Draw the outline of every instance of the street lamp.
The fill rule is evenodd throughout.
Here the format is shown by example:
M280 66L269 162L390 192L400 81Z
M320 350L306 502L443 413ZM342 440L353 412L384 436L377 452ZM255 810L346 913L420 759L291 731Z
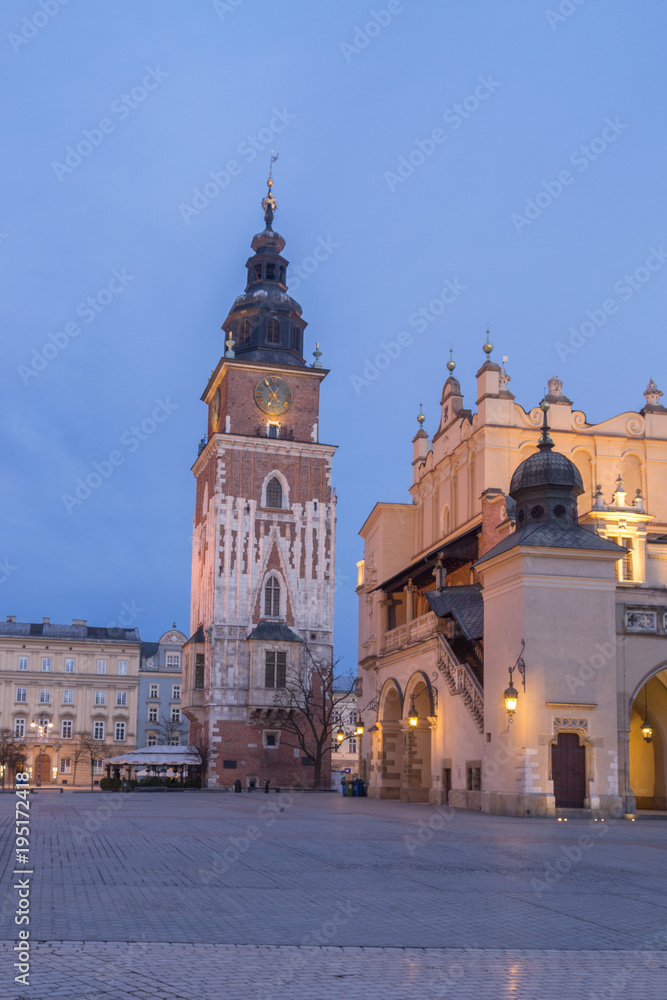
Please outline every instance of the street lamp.
M408 722L411 727L417 727L419 718L418 713L415 707L414 700L414 694L411 697L411 706L410 711L408 715Z
M653 738L653 729L648 719L647 704L647 685L645 685L645 718L641 728L642 736L647 743L651 743Z
M516 669L522 677L523 689L525 693L526 687L525 673L526 669L525 661L520 653L514 665L508 668L509 674L509 686L505 689L504 698L505 708L508 714L509 722L512 723L514 713L517 707L519 694L513 683L513 674ZM525 640L521 639L522 653L525 647Z
M345 738L345 732L340 726L334 735L339 746L341 745Z
M33 728L37 729L38 746L37 763L37 776L36 785L41 787L41 767L42 747L48 740L50 731L53 727L53 723L44 721L39 723L33 722L29 725Z
M364 727L363 723L360 719L356 724L355 731L355 735L360 738L364 732Z

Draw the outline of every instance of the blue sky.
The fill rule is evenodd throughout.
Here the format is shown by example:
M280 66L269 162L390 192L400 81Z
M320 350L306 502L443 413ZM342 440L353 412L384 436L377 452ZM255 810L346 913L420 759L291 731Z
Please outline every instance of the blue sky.
M338 510L337 650L344 668L356 669L355 563L362 553L358 530L376 500L409 500L411 446L420 399L432 432L451 344L468 406L472 405L485 328L490 325L497 358L507 354L511 388L526 408L537 404L548 376L560 374L566 392L593 422L640 405L650 376L665 388L662 334L667 271L664 173L666 7L658 0L552 0L399 0L368 2L212 0L4 0L0 12L0 48L4 86L3 212L0 220L5 349L1 406L3 510L0 550L0 612L26 620L86 618L95 625L124 620L153 640L174 621L188 631L193 480L189 471L207 422L200 394L223 350L220 324L243 285L250 240L260 227L269 149L275 148L276 227L287 240L286 257L299 268L324 241L329 256L292 288L308 319L307 352L320 340L328 376L322 389L322 439L340 445L335 464ZM62 500L96 468L101 484L79 504ZM382 371L373 362L403 332L400 354ZM447 280L458 291L437 315L429 308ZM208 183L209 203L192 199Z

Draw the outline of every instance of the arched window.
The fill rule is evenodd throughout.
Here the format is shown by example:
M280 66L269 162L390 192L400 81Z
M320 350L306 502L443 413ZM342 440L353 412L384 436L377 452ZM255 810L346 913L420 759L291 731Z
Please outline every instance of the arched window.
M239 329L239 345L246 344L249 342L250 338L251 327L250 320L246 318L241 323Z
M279 279L281 283L285 284L285 267L281 265L279 273Z
M266 507L281 509L283 505L282 486L279 480L274 476L267 485L266 492Z
M272 575L266 584L264 595L264 614L268 617L279 617L280 613L280 584L276 578Z
M254 272L255 280L260 280L262 275L261 274L261 264L258 263L254 265Z
M267 330L267 343L279 344L280 340L280 326L279 322L276 318L272 318L268 321Z
M266 264L266 280L275 280L275 265L272 261Z
M292 345L294 349L298 351L300 348L300 330L298 326L293 326L293 336Z

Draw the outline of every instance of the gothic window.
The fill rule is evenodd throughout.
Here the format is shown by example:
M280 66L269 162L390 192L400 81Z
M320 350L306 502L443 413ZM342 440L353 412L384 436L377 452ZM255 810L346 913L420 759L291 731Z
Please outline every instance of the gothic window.
M300 346L300 332L299 327L295 326L293 329L293 338L292 345L295 350L299 350Z
M250 320L246 318L241 323L239 329L239 345L245 344L249 342L250 338L251 327Z
M275 263L269 262L266 266L266 280L275 280Z
M286 684L286 652L281 652L267 651L265 655L265 688L285 688Z
M264 598L264 615L270 617L279 617L280 613L280 585L277 579L272 576L269 579L265 587Z
M281 509L283 505L282 490L282 486L279 480L274 476L267 485L266 492L266 506L272 508Z
M268 321L267 330L267 343L279 344L280 340L280 325L278 320L274 317Z
M254 272L255 280L260 280L262 276L261 271L261 264L258 263L254 265Z

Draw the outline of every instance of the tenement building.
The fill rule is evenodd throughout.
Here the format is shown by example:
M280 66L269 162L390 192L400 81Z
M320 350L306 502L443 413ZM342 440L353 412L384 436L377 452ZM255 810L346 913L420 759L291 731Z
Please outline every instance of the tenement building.
M140 640L138 629L88 626L86 620L74 619L71 625L56 624L45 618L39 623L18 623L13 615L0 624L0 729L4 731L3 744L13 764L17 762L7 744L12 741L34 784L95 785L103 775L103 759L136 748L137 701Z
M477 408L467 408L450 357L436 432L429 438L421 413L413 445L411 503L377 503L361 530L365 556L359 564L359 701L365 727L362 770L372 796L441 803L512 815L550 815L567 808L611 814L632 813L636 808L665 809L665 761L667 733L667 416L658 387L650 380L642 407L592 425L567 397L559 378L552 378L542 405L525 411L508 389L509 374L492 360L487 337L486 359L477 373Z
M188 745L188 724L181 710L182 666L182 650L188 638L174 626L163 634L157 642L142 642L139 675L137 742L140 748L156 745Z
M320 442L319 390L325 375L317 347L311 366L304 359L305 326L300 305L287 293L287 261L282 255L285 240L271 228L276 206L270 178L268 194L263 201L265 228L253 238L245 291L235 301L225 321L226 351L211 375L202 397L208 411L208 430L193 468L196 484L192 565L191 636L184 649L183 710L190 723L190 743L211 742L215 751L208 776L209 787L232 787L238 779L245 789L270 779L273 784L308 784L312 759L285 737L280 727L285 712L294 709L294 692L313 664L332 664L335 530L335 495L332 489L331 468L335 447ZM329 784L329 764L321 782Z

